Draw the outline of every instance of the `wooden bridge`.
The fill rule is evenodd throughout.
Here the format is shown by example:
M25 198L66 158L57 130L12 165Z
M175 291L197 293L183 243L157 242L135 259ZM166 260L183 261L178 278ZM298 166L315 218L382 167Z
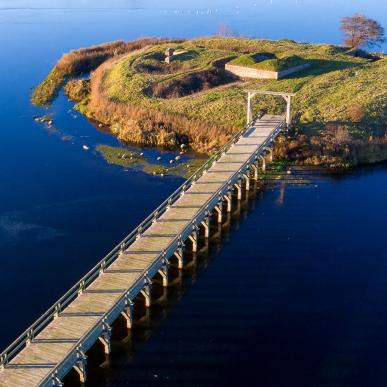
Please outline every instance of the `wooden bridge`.
M81 382L86 381L86 352L98 341L103 342L105 353L110 353L111 324L121 315L125 318L128 330L132 328L134 300L143 297L146 307L151 307L152 282L157 277L162 279L163 286L167 286L169 269L172 260L176 260L179 268L183 267L186 247L195 252L198 247L198 234L201 230L208 239L210 232L210 222L221 222L224 211L231 212L233 193L235 201L241 199L243 190L250 190L250 179L258 179L259 168L265 168L267 158L272 158L271 146L278 134L286 128L284 116L265 115L260 119L253 120L149 216L129 235L0 355L0 386L60 386L65 375L74 368L79 374Z

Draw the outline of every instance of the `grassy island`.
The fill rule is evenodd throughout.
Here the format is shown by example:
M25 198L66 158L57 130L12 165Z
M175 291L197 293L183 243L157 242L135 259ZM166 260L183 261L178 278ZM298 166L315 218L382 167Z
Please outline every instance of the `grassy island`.
M273 41L242 38L215 37L189 40L173 40L143 39L131 42L114 42L65 54L48 76L33 92L32 101L38 105L47 105L52 101L60 87L65 86L66 95L77 102L76 108L85 115L109 126L112 133L124 141L174 148L185 144L195 151L209 154L219 148L245 124L246 94L244 90L253 88L297 93L293 107L294 126L290 139L280 138L275 150L279 158L305 164L343 166L387 160L386 102L386 85L387 61L367 54L355 57L349 48L325 44L303 44L288 40ZM227 62L276 71L310 63L310 67L279 80L242 80L224 70ZM254 100L254 113L283 113L285 103L276 97L262 96ZM165 61L167 48L174 51L170 62ZM89 79L76 79L80 75L89 75Z
M149 160L141 153L133 151L129 151L125 148L105 145L97 145L96 150L104 159L107 163L127 168L128 167L137 167L145 172L149 174L161 176L173 175L187 178L191 175L207 161L205 158L191 159L187 161L181 161L179 156L172 160L174 164L165 165L156 160Z

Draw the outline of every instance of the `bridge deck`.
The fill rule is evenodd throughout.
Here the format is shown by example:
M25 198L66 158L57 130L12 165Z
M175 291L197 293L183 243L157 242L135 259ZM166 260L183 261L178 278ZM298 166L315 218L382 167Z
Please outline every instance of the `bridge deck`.
M185 239L189 234L184 235L198 215L208 204L211 199L216 198L221 188L227 185L232 177L284 121L282 116L265 116L257 122L204 174L154 223L138 238L102 273L25 347L5 365L0 374L0 386L8 386L47 385L51 383L51 374L56 370L59 380L69 371L76 361L76 348L81 344L86 351L96 340L97 336L91 334L104 316L123 300L124 294L128 294L128 290L133 289L132 296L140 292L144 284L141 280L146 272L152 277L151 267L163 251L167 251L182 234ZM117 317L117 313L109 318Z

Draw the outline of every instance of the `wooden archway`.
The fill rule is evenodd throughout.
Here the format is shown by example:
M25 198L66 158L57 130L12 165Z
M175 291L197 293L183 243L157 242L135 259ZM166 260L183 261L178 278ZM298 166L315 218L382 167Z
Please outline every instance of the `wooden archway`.
M289 126L291 122L291 97L293 97L297 94L293 93L289 93L269 91L253 90L246 90L248 94L247 103L247 124L248 124L252 121L253 117L252 108L252 101L251 101L253 96L258 94L263 95L270 95L283 97L287 104L286 115L286 122L287 126Z

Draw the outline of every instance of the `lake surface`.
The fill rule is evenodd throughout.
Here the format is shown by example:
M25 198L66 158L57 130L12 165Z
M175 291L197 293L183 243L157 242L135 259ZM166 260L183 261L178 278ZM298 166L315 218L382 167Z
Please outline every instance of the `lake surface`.
M249 201L243 216L231 221L229 230L224 230L222 243L213 240L195 270L186 272L181 285L170 291L166 305L154 311L148 327L139 327L139 333L127 347L114 353L109 367L95 372L94 384L120 385L130 381L139 384L217 385L248 381L265 386L316 385L386 386L387 380L384 365L387 359L385 329L387 322L386 224L387 168L382 166L357 171L341 178L313 175L312 184L273 187ZM47 113L30 105L29 98L32 89L47 73L63 53L71 49L117 39L131 39L143 36L166 36L187 37L216 34L220 24L227 24L237 34L276 39L285 37L301 41L339 43L341 36L338 26L341 17L359 11L387 25L387 3L375 0L327 1L280 0L224 1L74 1L0 0L0 235L0 290L2 297L0 325L0 348L7 345L59 297L181 183L182 179L174 177L161 178L108 165L92 150L96 144L119 144L110 134L101 132L72 109L72 105L61 94L49 110L54 115L55 129L49 131L31 117ZM157 150L144 150L151 155L159 154ZM229 288L230 277L235 287Z

